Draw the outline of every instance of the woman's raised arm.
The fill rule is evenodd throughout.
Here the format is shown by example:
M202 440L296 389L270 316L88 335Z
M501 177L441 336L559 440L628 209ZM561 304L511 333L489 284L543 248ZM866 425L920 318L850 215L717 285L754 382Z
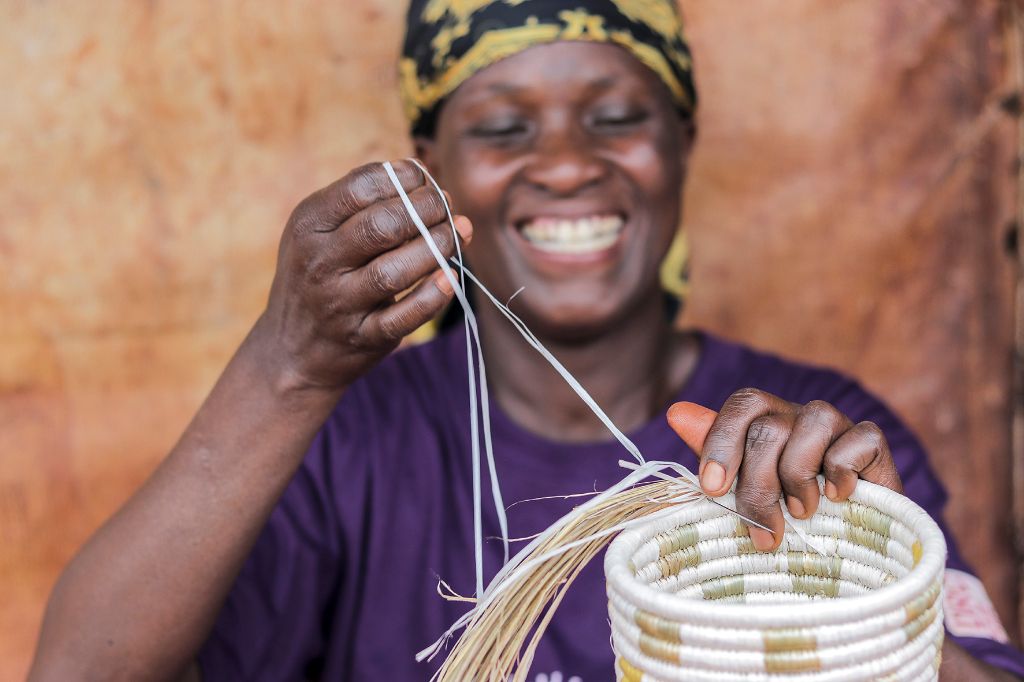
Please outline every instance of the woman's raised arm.
M433 273L438 267L399 202L381 164L362 167L301 202L288 221L279 249L277 269L267 307L173 450L139 491L90 539L64 571L50 596L30 680L171 679L195 676L194 659L251 547L314 437L347 386L398 345L400 339L439 312L452 296L450 285ZM396 171L443 254L454 254L455 242L441 200L411 162L397 162ZM465 241L472 234L469 221L458 217L456 226ZM412 292L396 301L396 296L426 277Z

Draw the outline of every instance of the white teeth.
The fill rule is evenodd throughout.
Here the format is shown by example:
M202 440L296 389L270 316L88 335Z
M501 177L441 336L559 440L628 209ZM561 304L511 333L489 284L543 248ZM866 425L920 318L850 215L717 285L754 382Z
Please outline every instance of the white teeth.
M609 248L616 242L624 225L623 219L618 216L593 216L571 220L565 219L539 218L526 224L522 229L523 236L538 249L551 252L572 254L596 252Z

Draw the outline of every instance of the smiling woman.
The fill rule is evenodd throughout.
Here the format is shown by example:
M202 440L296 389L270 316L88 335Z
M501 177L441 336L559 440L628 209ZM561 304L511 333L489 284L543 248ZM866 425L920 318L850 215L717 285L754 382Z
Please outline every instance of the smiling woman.
M662 316L657 274L679 223L680 193L692 128L676 111L667 88L643 64L617 45L564 42L535 46L482 71L457 90L441 109L435 137L417 137L417 153L439 174L438 180L456 199L456 206L473 221L476 231L469 258L485 274L488 285L503 301L523 286L520 305L527 325L546 336L602 334L611 326L631 324L632 315Z
M518 303L525 322L548 337L596 334L614 325L629 325L634 314L663 318L657 271L679 223L681 188L693 128L677 113L668 91L651 71L617 45L563 42L536 46L485 68L453 93L441 111L435 137L416 137L417 151L456 200L456 207L474 223L475 235L468 254L498 298L505 300L523 286Z
M381 163L358 168L299 203L285 227L268 305L178 444L139 492L95 535L67 568L51 598L32 675L36 679L201 677L205 679L428 679L434 670L413 657L461 614L465 605L436 598L436 575L464 594L474 585L471 421L461 388L467 382L466 338L451 330L428 344L392 354L402 338L446 308L453 295ZM783 527L782 497L793 517L808 518L820 504L817 475L825 474L824 494L835 502L849 498L859 477L906 493L941 522L943 493L917 440L883 404L845 376L765 355L700 332L674 332L657 275L679 221L695 103L689 59L674 6L666 0L614 0L451 2L432 0L411 6L402 81L416 149L461 213L450 227L443 202L414 162L394 162L394 175L445 257L460 243L478 276L503 300L520 290L514 310L642 450L697 470L705 494L721 497L734 486L738 510L767 529L749 528L752 547L765 553L778 549ZM489 306L478 311L487 366L496 461L503 497L518 504L508 512L509 537L525 537L544 529L573 505L564 495L605 488L621 479L621 446ZM535 653L535 669L582 680L608 679L613 673L602 576L596 564L581 572ZM951 633L944 650L946 671L1000 679L1002 669L1024 674L1024 658L1005 644L997 626ZM664 419L676 400L718 408L688 413L685 444ZM503 561L500 541L486 544L482 568L491 577ZM489 537L501 533L497 514L484 510L480 523ZM949 537L951 575L969 572ZM992 610L982 592L971 608ZM692 438L692 420L701 423L699 443Z

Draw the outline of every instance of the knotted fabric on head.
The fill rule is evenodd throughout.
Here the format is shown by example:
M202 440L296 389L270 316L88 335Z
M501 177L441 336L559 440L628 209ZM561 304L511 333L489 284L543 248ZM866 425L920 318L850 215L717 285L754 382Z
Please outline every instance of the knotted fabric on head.
M690 50L683 36L680 19L674 0L412 0L408 13L406 34L399 68L401 97L413 135L432 136L442 102L460 85L479 70L533 46L558 41L585 41L611 43L624 47L655 73L666 86L679 112L685 117L692 117L696 104Z

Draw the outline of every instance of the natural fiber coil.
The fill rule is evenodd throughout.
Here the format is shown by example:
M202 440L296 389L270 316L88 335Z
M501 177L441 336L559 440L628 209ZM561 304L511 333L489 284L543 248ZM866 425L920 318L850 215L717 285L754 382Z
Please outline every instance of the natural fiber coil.
M943 637L941 590L947 548L940 529L923 510L902 495L861 480L849 502L834 503L823 497L814 517L790 522L800 533L787 532L777 552L756 552L742 523L718 505L702 500L620 534L608 548L605 563L617 677L625 681L765 682L836 682L870 680L936 680Z

